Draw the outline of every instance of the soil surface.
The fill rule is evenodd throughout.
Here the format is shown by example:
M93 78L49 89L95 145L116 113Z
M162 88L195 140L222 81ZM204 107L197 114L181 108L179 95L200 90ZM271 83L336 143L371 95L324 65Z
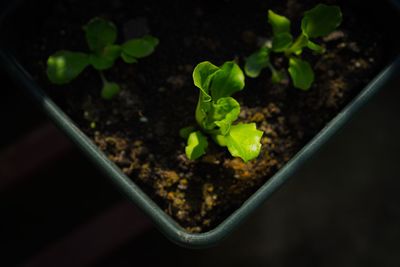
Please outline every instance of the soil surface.
M271 36L271 29L267 22L267 10L271 9L290 18L293 32L298 33L302 13L321 1L209 1L95 1L70 0L53 2L44 8L41 21L31 25L35 34L26 34L32 45L20 51L21 58L33 76L76 123L100 148L113 161L146 192L171 216L190 232L202 232L212 229L236 209L267 180L271 177L313 137L388 63L393 51L387 36L373 16L357 9L357 2L352 5L346 1L322 1L340 4L344 17L340 29L319 41L328 49L324 55L315 55L306 50L303 56L313 64L316 77L313 87L307 92L293 88L290 83L274 85L270 82L270 73L265 70L258 79L246 78L246 89L234 96L241 104L240 122L256 122L258 129L263 130L262 150L258 158L246 164L237 158L232 158L227 150L210 142L208 153L198 161L189 161L184 154L185 141L179 137L179 130L183 127L195 124L194 114L199 90L193 85L192 70L199 62L207 60L219 65L228 60L236 60L242 67L246 57L257 49L261 43ZM114 21L118 27L120 41L150 33L160 39L160 44L151 56L131 65L118 61L114 68L105 72L108 80L118 82L124 90L110 102L100 98L101 79L95 71L89 67L73 82L64 86L50 85L45 74L47 56L58 50L88 51L81 26L95 16L100 16ZM275 66L287 67L287 61L280 57L274 57Z

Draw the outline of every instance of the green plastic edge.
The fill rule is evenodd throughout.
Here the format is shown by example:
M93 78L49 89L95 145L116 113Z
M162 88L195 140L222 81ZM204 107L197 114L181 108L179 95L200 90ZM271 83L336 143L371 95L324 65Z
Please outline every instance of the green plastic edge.
M179 245L192 248L204 248L214 245L223 239L239 225L247 217L289 179L296 170L340 129L351 117L361 107L388 82L390 78L400 74L400 57L387 67L363 89L361 93L333 119L277 173L260 188L238 209L214 229L208 232L197 234L188 233L181 227L154 202L128 177L97 148L93 143L71 120L37 85L31 77L15 59L12 55L0 49L0 62L2 66L18 85L28 90L31 95L37 100L41 108L66 135L104 172L125 195L151 218L159 230L167 236L170 240Z

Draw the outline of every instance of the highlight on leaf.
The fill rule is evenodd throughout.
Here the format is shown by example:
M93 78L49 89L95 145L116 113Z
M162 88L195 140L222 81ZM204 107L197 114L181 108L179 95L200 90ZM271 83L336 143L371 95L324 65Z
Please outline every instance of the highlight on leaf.
M290 27L291 23L289 19L281 15L276 14L276 13L271 10L268 10L268 21L272 28L274 35L275 36L284 33L290 33Z
M225 140L226 145L232 156L242 158L245 163L255 158L259 155L261 148L261 143L260 143L263 132L257 129L255 123L244 124L240 123L232 126L228 134L226 135Z
M89 64L89 56L85 53L66 51L62 50L57 52L49 57L47 61L47 75L49 79L52 83L59 84L65 84L70 82L78 76Z
M207 150L208 144L207 137L200 131L196 131L189 134L186 149L185 147L185 152L187 156L190 160L195 160L197 159L206 153L206 148Z

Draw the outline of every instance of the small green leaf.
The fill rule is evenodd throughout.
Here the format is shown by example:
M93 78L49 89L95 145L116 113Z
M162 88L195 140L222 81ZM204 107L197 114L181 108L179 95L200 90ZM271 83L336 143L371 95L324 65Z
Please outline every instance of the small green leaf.
M269 10L268 13L268 21L269 23L272 27L274 36L275 36L282 33L290 33L290 20L283 16L279 15L275 13L271 10Z
M262 47L256 52L249 56L246 60L244 69L247 76L253 78L254 78L258 77L261 71L268 66L269 62L269 56L270 50L266 47Z
M226 145L228 149L232 156L236 157L240 157L244 162L246 162L255 158L259 155L261 148L261 143L260 143L263 132L256 129L256 123L250 123L248 124L239 124L231 126L229 134L225 138Z
M64 84L69 82L77 77L89 64L89 56L83 53L66 51L62 50L57 52L49 57L47 61L47 75L49 79L52 83L59 84Z
M215 126L219 127L221 135L226 135L230 128L232 123L238 118L240 111L240 104L236 100L231 97L225 97L217 100L216 103L213 103L212 108L208 117L207 116L206 124L204 128L210 130L214 128Z
M111 68L114 64L117 58L120 56L121 52L121 47L118 45L108 45L102 49L101 53L93 54L90 55L90 62L93 67L98 70L105 70Z
M104 47L115 43L117 36L117 30L115 25L111 22L101 18L96 17L89 22L85 27L84 25L84 30L86 35L86 39L90 49L96 53L101 53Z
M159 41L157 38L150 36L145 36L141 38L132 39L126 42L122 45L123 52L128 55L135 58L143 58L148 56L154 52L156 46L158 45Z
M288 70L293 82L294 86L297 88L304 90L308 90L311 86L314 80L314 73L312 69L310 64L308 62L295 57L291 57L289 60L289 68Z
M293 42L293 38L291 34L289 33L281 33L276 35L275 35L272 42L272 50L275 52L282 52L289 48Z
M245 78L243 73L239 66L235 62L231 61L229 62L225 62L215 74L213 75L210 87L211 94L214 101L217 101L219 98L231 96L234 93L243 89L245 85Z
M333 31L341 24L342 20L342 14L340 8L337 6L331 6L323 4L319 4L310 10L305 12L301 23L301 27L304 35L308 36L310 38L322 37L327 35Z
M210 83L212 78L215 74L220 68L211 63L207 61L198 64L195 68L193 72L193 77L194 85L200 89L202 93L206 96L206 100L210 101L211 100L210 91Z
M308 41L307 46L307 47L315 52L320 54L325 52L325 48L320 45L317 44L311 41Z
M137 59L129 55L124 52L121 53L121 58L122 58L124 62L130 64L139 62L137 60Z
M120 86L116 83L112 82L107 82L105 83L104 84L101 92L101 96L103 99L110 100L120 92L121 90Z
M187 156L190 160L195 160L199 158L200 156L204 155L208 146L208 144L207 137L203 135L201 131L197 131L190 133L190 134L188 138L187 145L185 148L185 152Z
M187 139L189 137L190 133L192 133L195 129L195 127L191 126L186 126L188 127L181 128L179 132L180 137L185 138L183 139Z

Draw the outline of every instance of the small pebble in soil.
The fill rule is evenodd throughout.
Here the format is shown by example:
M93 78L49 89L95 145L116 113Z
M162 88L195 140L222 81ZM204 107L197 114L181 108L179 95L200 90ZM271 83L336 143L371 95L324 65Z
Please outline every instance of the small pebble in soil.
M258 37L257 40L257 46L260 47L266 46L267 47L272 47L272 42L270 38L260 37Z
M323 41L327 42L334 41L344 38L345 36L344 32L342 31L336 30L338 31L334 31L327 36L325 37L323 37Z
M184 178L179 181L178 188L182 190L186 190L188 187L188 180Z
M144 116L143 116L139 118L139 121L143 123L147 123L148 122L148 118Z
M357 43L355 42L351 42L349 43L349 47L353 52L357 53L360 53L360 49Z
M183 87L185 84L186 80L185 76L181 75L174 75L169 77L168 76L167 83L169 84L175 89L179 89Z

